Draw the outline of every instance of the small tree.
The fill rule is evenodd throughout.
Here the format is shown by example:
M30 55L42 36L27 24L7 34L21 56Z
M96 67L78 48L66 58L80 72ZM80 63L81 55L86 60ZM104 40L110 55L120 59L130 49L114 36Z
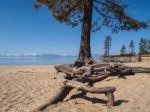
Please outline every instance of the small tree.
M148 40L143 38L141 38L139 45L139 54L142 55L149 53L148 52Z
M139 48L139 53L140 55L144 54L144 39L142 38L140 39Z
M135 54L134 50L135 48L133 40L130 42L129 49L130 47L130 54L133 55Z
M109 56L111 47L112 40L111 36L107 36L105 39L104 44L104 56Z
M148 41L148 49L147 50L149 55L150 53L150 38Z
M126 47L127 46L123 45L120 51L120 55L126 55Z
M150 47L149 49L150 45L149 47L150 41L149 43L150 39L145 39L144 44L145 42L145 54L149 54L150 49L149 51Z

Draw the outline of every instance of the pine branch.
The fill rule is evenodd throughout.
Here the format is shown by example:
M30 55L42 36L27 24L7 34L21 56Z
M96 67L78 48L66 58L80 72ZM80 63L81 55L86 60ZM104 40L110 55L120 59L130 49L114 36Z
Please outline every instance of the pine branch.
M111 16L106 15L99 10L94 4L93 6L94 8L98 13L104 17L112 19L117 19Z
M81 1L82 0L78 0L73 7L72 7L66 12L65 16L67 17L76 7Z
M102 2L97 0L93 0L93 1L101 4L106 6L108 5Z

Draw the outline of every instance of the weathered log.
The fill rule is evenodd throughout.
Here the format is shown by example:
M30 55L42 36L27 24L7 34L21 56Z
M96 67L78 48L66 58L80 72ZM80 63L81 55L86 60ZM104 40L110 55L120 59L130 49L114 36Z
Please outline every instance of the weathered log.
M80 91L85 92L100 94L105 94L108 99L107 104L109 106L115 105L114 104L114 91L116 90L115 87L111 87L95 88L86 84L84 84L85 82L92 83L100 81L110 76L116 76L123 77L126 75L134 75L134 73L150 73L150 68L136 67L129 67L122 64L94 64L90 65L90 63L83 63L85 64L79 63L78 67L74 67L73 65L56 65L55 67L57 71L58 72L62 72L66 74L66 75L63 74L59 79L62 85L59 92L51 99L35 109L34 108L34 112L40 111L44 109L49 105L57 103L63 100L69 93L73 88L75 88Z
M135 74L133 70L131 69L133 68L127 68L123 70L121 70L121 74L124 76L125 75L134 75Z
M109 67L111 65L109 64L99 64L101 63L88 64L87 63L83 66L92 67L98 68L101 67Z
M67 74L67 77L66 78L71 80L74 79L79 81L82 82L94 83L95 82L100 81L108 77L109 76L115 76L124 77L126 75L134 75L134 73L131 67L128 67L121 64L95 64L92 66L83 66L79 68L76 68L70 65L62 65L56 66L56 70L60 72L62 72ZM94 78L92 77L95 76Z
M93 93L100 94L104 94L106 95L108 99L107 104L109 106L113 106L114 104L114 96L113 94L116 89L114 88L116 87L108 87L96 88L89 86L88 85L77 81L69 80L65 79L64 73L62 76L61 74L58 78L62 86L59 92L57 92L57 93L53 98L41 105L32 111L35 112L36 112L44 110L47 106L58 103L59 102L63 100L69 93L73 88L77 89L79 91Z
M33 112L36 112L44 110L47 106L58 103L59 102L63 101L63 100L69 93L73 88L68 86L62 86L60 89L60 91L56 93L54 97L48 101L46 101L46 102L35 109L34 108Z
M86 82L92 85L92 83L100 81L108 77L109 76L118 76L122 78L123 78L127 75L134 75L136 73L150 73L150 68L148 68L134 67L134 68L126 66L122 64L93 64L95 65L87 66L83 66L79 68L76 68L70 65L60 65L56 67L56 70L59 71L63 72L67 74L67 77L65 78L72 80L77 80L77 81L85 83Z
M89 84L97 82L103 80L111 75L109 74L105 74L103 75L99 75L92 77L84 77L74 79L80 82L84 82L82 83L88 82Z
M73 80L69 80L65 79L64 75L60 76L57 78L61 81L59 82L63 84L66 86L73 88L75 88L80 91L85 92L93 93L100 94L105 94L107 96L108 100L107 105L109 106L113 106L114 104L114 95L113 94L116 89L115 87L108 87L96 88L89 86L86 84Z
M68 74L72 74L73 70L73 69L72 65L66 64L62 64L64 65L56 65L55 68L57 72L62 72Z
M120 74L123 73L124 75L124 71L126 68L126 75L127 73L128 69L130 74L132 70L132 69L131 67L123 66L125 65L115 64L94 64L94 66L84 66L77 68L74 67L70 65L60 65L55 67L58 72L62 72L68 74L81 75L85 76L83 75L87 75L88 76L93 74L94 73L98 73L104 71L104 72L108 71L112 73L112 74L114 73L118 74L119 72Z
M116 89L115 87L105 87L99 88L91 87L87 85L80 82L71 80L72 81L64 79L63 80L63 84L69 87L74 88L75 88L79 91L92 93L99 94L105 94L106 95L108 99L107 104L109 106L113 106L114 104L114 95L113 94Z
M109 67L103 67L95 68L94 66L93 70L94 72L98 72L105 71L111 68Z
M93 71L92 67L82 66L84 67L76 68L71 65L68 65L64 64L62 65L56 65L55 68L57 72L61 72L65 73L69 75L80 75L87 76L91 75Z
M133 71L136 73L150 73L150 68L138 67L133 67Z
M83 67L78 68L74 68L73 71L72 71L74 75L80 75L87 76L91 75L93 71L92 67L83 66Z
M95 82L100 81L110 76L116 76L123 77L127 75L134 75L134 73L150 73L150 68L134 67L134 68L126 66L122 64L95 64L91 65L87 63L87 65L85 62L84 66L80 63L83 66L79 67L75 67L71 65L60 65L55 67L58 72L62 72L66 74L66 75L62 77L61 83L65 86L62 87L66 88L70 88L70 90L74 88L75 88L80 91L84 92L104 94L106 95L108 99L107 104L108 106L112 106L114 103L114 97L113 93L116 89L114 88L116 87L93 88L95 87L89 86L86 84L83 83L87 82L92 85ZM52 102L57 103L58 101L62 101L60 99L64 100L63 99L69 92L69 89L67 89L68 91L67 93L58 93L60 94L56 96L58 96L61 98L54 97L53 99L55 100ZM60 91L63 92L65 91ZM48 103L51 104L53 103ZM64 88L63 90L65 90Z

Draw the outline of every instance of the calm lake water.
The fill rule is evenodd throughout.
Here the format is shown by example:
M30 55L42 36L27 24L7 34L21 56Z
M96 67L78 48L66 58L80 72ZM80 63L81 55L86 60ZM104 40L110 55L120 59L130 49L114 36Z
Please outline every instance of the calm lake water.
M0 56L0 66L11 65L42 65L57 64L72 64L77 60L77 56L70 56L54 55L47 55L45 56ZM99 59L99 56L93 56L93 57L98 63Z
M74 61L78 58L75 56L34 56L36 57L32 56L0 56L0 65L41 65L56 64L70 64L74 63Z

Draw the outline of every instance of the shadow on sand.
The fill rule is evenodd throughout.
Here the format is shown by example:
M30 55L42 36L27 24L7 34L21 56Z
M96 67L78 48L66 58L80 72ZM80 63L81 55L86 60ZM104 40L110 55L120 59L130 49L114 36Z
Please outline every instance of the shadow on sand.
M107 103L107 100L100 99L95 97L89 97L85 95L87 94L82 92L77 94L76 94L72 96L71 97L69 100L73 99L80 98L87 100L93 103L93 104L96 103L100 103L105 105L106 107ZM126 100L116 100L114 104L114 106L118 106L122 104L123 103L127 103L130 101Z

